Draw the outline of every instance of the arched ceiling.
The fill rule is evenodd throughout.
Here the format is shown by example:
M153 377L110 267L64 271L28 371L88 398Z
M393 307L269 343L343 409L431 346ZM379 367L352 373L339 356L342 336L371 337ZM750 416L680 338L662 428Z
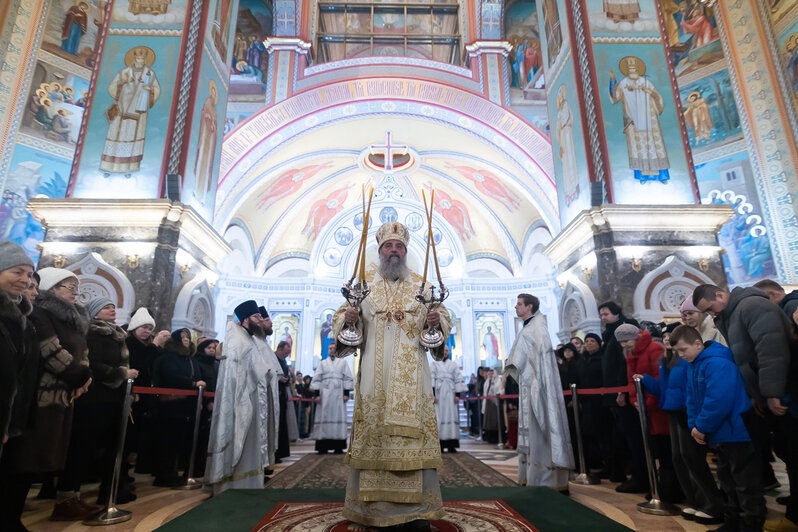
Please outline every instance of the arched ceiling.
M452 261L479 263L484 268L486 259L496 261L512 274L518 274L526 242L537 228L550 228L550 222L542 215L541 202L550 201L505 153L465 130L433 120L404 116L398 108L392 116L362 116L329 123L283 142L280 148L252 164L240 183L220 228L223 232L235 224L248 235L255 260L255 273L262 274L283 260L320 258L330 266L329 275L338 275L338 269L332 267L357 249L358 228L353 219L360 212L361 184L368 181L383 188L372 207L373 230L395 210L400 221L417 221L423 212L421 191L435 189L435 225L444 241L440 247L452 253ZM384 173L363 164L371 145L384 144L389 129L392 133L392 144L409 146L414 162L385 180ZM425 236L419 235L422 248ZM423 227L416 232L426 234Z

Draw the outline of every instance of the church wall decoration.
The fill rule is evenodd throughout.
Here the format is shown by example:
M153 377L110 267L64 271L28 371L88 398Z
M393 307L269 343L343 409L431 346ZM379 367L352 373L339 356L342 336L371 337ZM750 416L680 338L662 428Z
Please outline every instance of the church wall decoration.
M90 68L94 65L99 37L104 27L103 15L105 6L105 2L101 0L53 0L50 5L41 44L41 49L80 66Z
M710 148L716 148L720 145L732 143L743 138L740 120L728 71L725 69L688 84L682 84L679 91L688 131L689 141L694 154L698 154Z
M9 171L5 180L0 203L0 240L8 239L22 246L33 260L37 262L40 252L37 247L44 237L44 230L41 225L26 209L27 200L34 197L62 198L66 192L68 178L72 161L32 148L17 144L9 166Z
M273 331L271 338L272 344L272 348L276 350L278 344L282 341L287 341L291 346L291 352L290 359L295 366L300 352L299 332L300 326L299 318L293 314L281 314L271 315L270 313L272 323Z
M779 35L779 49L781 54L781 58L785 69L789 86L792 92L793 99L798 105L798 19L785 31Z
M271 5L261 0L240 0L233 44L230 81L230 94L264 94L266 90L269 57L262 42L267 36L272 34L273 16Z
M693 203L695 200L691 175L681 137L667 133L680 130L676 104L661 44L642 44L630 42L593 42L604 127L612 175L613 196L616 203L636 204L643 200L659 204ZM630 126L632 122L642 125L638 128Z
M585 0L588 14L588 19L592 36L611 36L624 35L625 37L660 36L659 24L654 0Z
M723 261L728 283L732 286L752 284L761 279L773 278L776 274L768 232L764 225L752 169L747 150L703 164L696 165L696 173L703 203L728 204L735 208L735 216L720 229L718 236L719 245L724 248Z
M512 52L507 58L508 70L511 74L510 79L510 88L523 88L528 84L543 65L542 60L541 39L535 2L527 1L522 1L514 4L508 9L505 18L505 37L513 46Z
M111 22L115 26L123 26L127 28L154 29L179 29L183 27L186 15L188 0L114 0Z
M723 52L719 37L719 31L712 9L695 0L665 0L661 2L666 42L670 50L677 76L683 76L700 71L715 62L723 59Z
M333 308L327 308L322 310L319 316L315 318L314 339L312 356L313 360L312 367L315 370L319 362L329 356L328 353L329 345L334 343L335 339L332 330L332 317L337 309Z
M203 54L199 74L196 79L193 103L191 130L184 169L182 173L183 179L181 190L181 201L192 206L207 219L212 218L217 182L223 134L223 122L225 118L225 103L227 99L227 89L213 67L207 54Z
M80 164L75 182L73 195L80 197L107 197L110 190L119 198L158 197L160 176L162 172L163 151L170 125L170 112L176 75L179 69L180 37L161 36L144 39L140 36L110 34L107 39L100 72L80 158ZM138 57L147 67L139 77L132 76L132 72ZM129 140L134 142L132 149L127 148Z
M498 313L482 313L477 315L475 323L475 327L477 352L476 356L479 366L485 366L493 368L498 365L502 365L505 358L504 333L504 327L503 316Z
M232 46L234 35L234 28L233 24L235 20L236 11L238 4L238 0L210 0L205 37L205 41L211 44L211 48L215 51L221 61L221 64L225 65L229 63L228 59L232 54Z
M567 37L564 18L565 13L563 0L538 0L538 6L539 20L542 27L543 41L543 54L546 59L546 64L550 70L553 70L558 58L563 50L563 43L567 41Z

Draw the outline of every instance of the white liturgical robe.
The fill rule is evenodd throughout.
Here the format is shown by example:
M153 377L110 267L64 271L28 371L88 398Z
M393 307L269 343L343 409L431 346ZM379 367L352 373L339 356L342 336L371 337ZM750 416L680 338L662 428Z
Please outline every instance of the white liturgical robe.
M545 486L560 490L568 488L569 471L575 468L567 418L559 374L548 331L545 316L537 312L516 337L507 361L506 370L519 384L518 448L519 464L519 484L533 486Z
M352 375L348 364L345 359L329 357L321 361L316 369L310 385L310 390L320 392L321 404L317 409L312 438L316 440L345 440L347 435L346 410L346 405L343 399L345 390L352 390L354 386Z
M435 406L439 437L441 441L450 440L459 440L459 404L455 400L455 394L468 391L459 366L451 358L444 361L433 361L431 368L432 378L437 402Z

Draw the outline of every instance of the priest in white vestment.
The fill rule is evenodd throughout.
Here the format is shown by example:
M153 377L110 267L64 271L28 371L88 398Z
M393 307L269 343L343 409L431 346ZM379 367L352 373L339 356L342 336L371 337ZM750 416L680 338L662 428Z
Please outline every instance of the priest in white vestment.
M253 335L260 325L261 319L257 304L251 300L240 304L234 311L240 323L230 321L227 326L217 383L208 452L205 483L211 486L214 495L229 489L258 489L263 487L265 463L259 423L259 379L266 374L267 368Z
M267 337L273 334L272 323L265 307L260 305L259 309L262 320L259 329L253 336L258 346L263 364L266 370L265 375L261 375L258 381L259 411L259 424L261 435L261 442L265 468L270 469L276 462L275 454L278 442L280 409L278 379L283 375L282 370L276 355L267 341Z
M539 300L530 294L520 294L515 308L518 317L523 320L524 325L514 342L506 363L506 371L519 383L518 445L519 467L518 480L521 485L544 486L559 490L567 490L570 471L575 467L567 418L558 369L551 343L545 317L539 311Z
M351 466L343 514L345 518L362 525L384 527L404 524L412 530L431 530L428 520L443 518L444 512L436 468L442 465L430 373L425 351L419 342L420 335L428 327L439 326L446 341L451 327L449 313L443 305L432 311L414 299L421 284L421 277L407 270L406 257L409 234L405 226L397 222L389 222L380 227L377 234L380 267L370 266L365 275L371 292L361 305L360 312L344 303L334 315L333 332L336 339L345 323L359 324L364 337L359 356L352 433L345 462ZM337 342L336 356L345 356L353 350Z
M325 454L331 450L338 454L342 453L346 446L347 429L346 404L349 399L349 392L355 387L350 369L346 359L335 357L335 344L331 343L328 347L329 357L322 360L316 369L309 388L319 395L313 399L318 403L312 437L315 441L315 450L321 454Z
M435 407L441 450L448 449L449 452L455 452L459 445L460 436L459 411L459 393L467 392L467 387L464 381L460 368L450 357L450 351L448 345L444 345L445 361L433 361L431 368L432 381L435 393Z

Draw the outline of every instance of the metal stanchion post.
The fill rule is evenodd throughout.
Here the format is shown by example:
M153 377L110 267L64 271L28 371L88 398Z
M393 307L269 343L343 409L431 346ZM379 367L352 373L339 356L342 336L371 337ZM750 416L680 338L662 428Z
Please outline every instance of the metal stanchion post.
M497 414L497 429L498 443L497 447L503 450L504 446L504 442L502 426L503 424L503 416L501 407L501 403L500 394L498 393L496 394Z
M83 525L94 526L109 525L129 521L132 517L132 512L123 509L119 509L115 506L125 442L126 432L132 398L131 394L133 383L133 379L128 379L122 408L118 443L108 501L105 509L93 516L83 521Z
M477 405L478 423L478 435L477 440L482 440L482 412L481 403L482 399L478 399Z
M640 418L646 461L651 492L651 499L646 502L638 503L637 507L640 512L656 515L680 515L680 509L673 505L663 502L660 498L658 488L657 477L652 455L651 453L645 404L645 396L643 392L642 380L638 377L634 379L635 383L635 388L638 400L638 410Z
M203 405L203 398L204 386L199 386L195 414L195 420L193 430L192 443L189 461L185 476L187 477L185 485L177 486L172 489L179 490L188 490L197 489L202 487L202 481L193 478L193 474L195 463L199 431L200 421Z
M578 455L581 473L575 476L570 482L575 484L588 485L593 485L602 483L600 479L590 474L587 469L581 432L578 404L577 384L571 384L572 400L572 404L578 451Z

